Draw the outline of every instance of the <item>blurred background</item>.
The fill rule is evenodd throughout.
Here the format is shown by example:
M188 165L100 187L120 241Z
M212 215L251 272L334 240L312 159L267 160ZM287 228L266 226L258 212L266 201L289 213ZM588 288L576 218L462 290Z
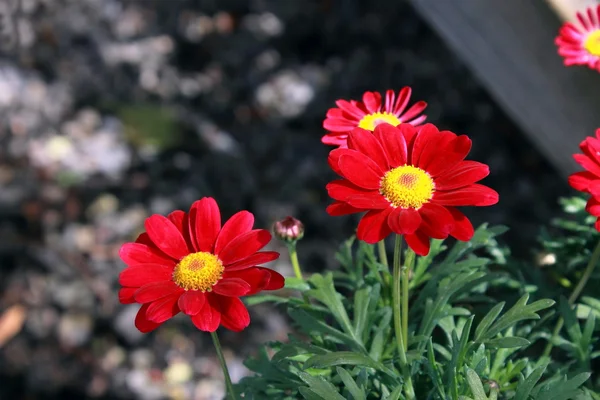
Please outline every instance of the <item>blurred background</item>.
M512 228L505 240L514 253L530 258L539 228L558 211L557 197L570 193L560 166L550 163L519 125L493 99L485 80L454 51L428 18L409 2L379 0L0 0L0 301L0 400L60 399L220 399L223 393L221 372L208 336L195 330L186 318L175 318L154 333L142 336L132 325L138 306L117 303L118 275L124 266L117 256L121 243L135 239L148 215L184 209L201 196L215 196L225 217L243 208L254 212L259 227L268 227L276 220L291 214L304 222L307 234L299 246L301 264L307 272L335 268L334 250L355 230L356 217L327 217L325 184L334 178L325 161L330 148L320 143L323 118L336 99L360 99L364 91L413 87L413 101L426 100L428 121L473 139L472 158L489 164L492 172L484 183L500 191L501 203L493 208L467 210L474 223L506 224ZM266 340L284 340L290 330L284 311L264 305L251 308L252 324L243 334L220 332L234 382L247 373L241 361ZM274 241L270 248L283 251L283 258L269 266L286 275L292 275L284 247ZM559 26L559 19L549 12L552 30ZM560 67L559 56L551 61Z

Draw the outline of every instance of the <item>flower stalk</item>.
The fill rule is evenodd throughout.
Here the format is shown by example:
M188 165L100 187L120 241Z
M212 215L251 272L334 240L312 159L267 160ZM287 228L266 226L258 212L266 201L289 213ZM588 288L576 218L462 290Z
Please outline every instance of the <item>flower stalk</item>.
M404 389L407 400L415 399L415 395L406 354L406 345L404 342L404 338L402 324L401 299L401 258L402 236L396 235L394 251L393 268L393 312L394 328L397 348L399 353L400 367L404 380Z
M227 396L228 400L236 400L236 396L226 362L220 343L217 333L216 332L211 332L211 335L213 342L219 361L220 362L225 380Z
M581 278L568 299L568 303L571 307L575 302L585 287L594 270L600 259L600 240L594 250L587 265ZM548 357L550 354L558 335L564 324L564 319L560 317L554 329L550 340L545 347L542 358Z

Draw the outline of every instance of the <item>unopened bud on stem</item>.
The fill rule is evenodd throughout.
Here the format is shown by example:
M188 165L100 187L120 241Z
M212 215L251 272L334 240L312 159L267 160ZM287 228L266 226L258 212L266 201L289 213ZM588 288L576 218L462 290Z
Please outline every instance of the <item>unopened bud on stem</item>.
M289 216L277 222L273 225L273 231L275 236L279 239L287 243L294 243L302 238L304 234L304 226L301 221L295 218Z

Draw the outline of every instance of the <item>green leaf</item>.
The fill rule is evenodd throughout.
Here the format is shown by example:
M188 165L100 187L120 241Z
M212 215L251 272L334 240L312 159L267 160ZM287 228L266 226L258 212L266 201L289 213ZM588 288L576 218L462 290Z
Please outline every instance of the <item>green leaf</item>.
M397 377L395 373L381 363L374 360L368 356L362 354L346 351L340 351L338 352L333 352L322 355L316 355L307 360L304 364L305 368L324 368L342 365L352 365L370 368L386 373L392 378L397 379Z
M535 399L544 400L569 400L580 393L579 387L590 378L591 373L581 373L568 380L562 379L547 383L543 383L534 388L534 395Z
M303 292L306 291L310 289L310 285L303 279L298 278L294 277L286 277L285 280L285 286L283 286L287 289L295 290Z
M338 375L344 384L349 393L351 394L354 400L366 400L366 394L363 389L359 388L359 387L352 377L348 371L341 367L336 367L336 372L337 370Z
M475 331L475 341L479 341L480 338L485 335L485 334L489 328L499 315L501 312L506 302L500 302L490 310L480 322L477 327Z
M467 367L467 378L468 384L471 390L471 393L475 396L474 400L488 400L487 396L480 378L475 371Z
M315 391L307 387L299 387L299 391L302 396L307 400L327 400L327 399L323 397L318 395Z
M354 332L356 337L363 338L366 330L367 322L369 315L368 311L370 304L370 288L366 287L360 289L355 293L354 302Z
M526 306L526 304L530 294L525 294L516 302L514 306L498 319L489 329L485 334L485 338L492 338L502 331L514 325L519 321L531 319L539 319L540 317L536 312L550 307L556 303L552 300L548 299L539 300Z
M547 368L548 364L542 365L531 372L531 373L524 381L519 383L513 400L528 400L530 394L532 390L539 380Z
M324 276L320 274L313 274L309 280L316 288L307 292L310 296L318 300L329 308L332 314L346 334L350 335L356 342L362 345L362 341L356 336L351 324L345 308L340 298L342 297L335 289L333 282L333 278L331 273L329 273Z
M325 400L345 400L337 391L335 386L321 377L317 376L312 376L304 372L299 372L298 375L308 386L311 392L308 392L302 388L299 389L303 396L308 400L308 399L312 400L315 397L307 397L305 394L306 391L311 396L321 396Z
M387 400L400 400L403 387L404 386L400 385L395 388L389 396L384 399Z
M290 299L289 297L285 297L274 295L255 295L243 299L246 305L251 306L256 305L262 303L271 302L276 304L287 303Z
M497 338L486 341L485 344L490 347L499 348L518 348L528 346L530 343L530 341L524 338L520 337L500 337L502 338Z
M330 336L347 345L347 346L362 352L365 351L361 344L357 343L353 338L338 330L328 325L322 320L316 318L303 310L299 309L289 308L288 313L293 320L307 333L314 332L321 334Z

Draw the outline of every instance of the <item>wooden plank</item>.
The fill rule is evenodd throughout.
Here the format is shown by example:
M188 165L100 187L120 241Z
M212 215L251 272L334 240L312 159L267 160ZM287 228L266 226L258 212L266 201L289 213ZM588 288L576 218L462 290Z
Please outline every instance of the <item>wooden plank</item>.
M410 0L414 7L434 28L484 84L498 103L529 136L533 142L564 176L580 168L572 161L572 154L578 151L578 144L585 136L593 135L596 128L600 127L600 74L585 67L564 67L553 42L561 23L546 2L535 0Z

